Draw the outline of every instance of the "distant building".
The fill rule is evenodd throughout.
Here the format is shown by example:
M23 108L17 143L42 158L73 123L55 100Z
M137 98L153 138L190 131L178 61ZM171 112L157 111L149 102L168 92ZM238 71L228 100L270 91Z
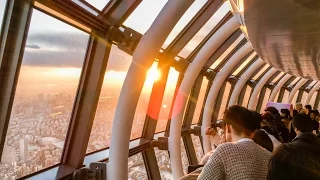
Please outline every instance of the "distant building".
M25 137L22 139L20 139L19 154L20 160L24 162L28 159L28 143L29 143L27 138Z

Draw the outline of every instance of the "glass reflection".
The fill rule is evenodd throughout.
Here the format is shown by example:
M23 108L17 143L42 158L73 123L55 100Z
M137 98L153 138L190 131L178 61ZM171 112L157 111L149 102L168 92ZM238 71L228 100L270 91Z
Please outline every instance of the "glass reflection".
M61 157L68 128L75 98L86 51L89 35L77 29L36 10L34 10L32 16L30 27L23 58L13 104L3 152L0 167L0 177L3 179L16 179L60 163Z
M227 82L223 93L223 97L221 103L219 107L218 119L222 119L223 117L224 112L227 107L229 98L229 96L231 89L231 84L228 82Z
M268 102L271 92L272 91L268 88L267 87L265 94L263 98L263 103L262 101L260 113L263 113L265 108L266 108L266 106Z
M133 156L129 157L128 162L128 180L147 180L148 178L144 162L143 158L141 153L140 153Z
M287 103L288 101L289 96L290 92L287 90L285 90L282 101L282 103Z
M249 102L252 90L252 88L248 85L247 85L245 94L243 100L242 105L243 107L247 107Z
M0 0L0 32L1 34L2 26L2 25L4 14L5 9L6 5L6 0Z
M192 125L193 124L199 123L198 122L200 118L202 107L204 103L205 99L206 92L209 81L208 80L206 77L204 77L202 82L200 91L198 96L198 100L197 101L196 106L193 117L192 121Z

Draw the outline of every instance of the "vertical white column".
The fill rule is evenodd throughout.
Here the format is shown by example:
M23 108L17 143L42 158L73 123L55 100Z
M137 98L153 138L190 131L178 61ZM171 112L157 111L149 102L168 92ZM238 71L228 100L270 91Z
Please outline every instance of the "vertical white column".
M269 100L270 102L274 102L277 94L281 88L292 76L293 75L287 74L278 82L278 83L274 88L271 93Z
M272 68L263 76L255 87L250 98L249 105L248 104L248 109L250 109L255 110L257 105L258 97L259 94L264 85L265 85L272 75L277 72L277 70L273 68Z
M308 80L305 79L300 79L299 81L291 91L289 95L287 103L291 104L296 92L297 92L302 85Z
M304 103L305 105L309 104L311 99L313 95L316 91L317 90L319 89L320 83L320 82L317 82L309 92L306 100Z
M119 98L113 123L110 148L110 153L107 171L107 178L110 180L121 180L128 179L128 160L130 136L135 112L138 101L146 76L148 70L151 66L159 51L169 34L181 17L194 1L195 0L169 0L157 17L149 29L140 41L133 55L133 59L124 82Z
M264 64L264 61L260 58L256 60L247 70L241 77L237 82L235 86L229 101L229 105L228 106L236 105L237 103L238 98L245 84L253 74L256 70Z
M176 99L174 103L170 125L169 148L171 160L172 173L174 179L178 179L184 175L182 166L181 151L180 147L181 135L181 127L183 118L183 114L186 106L188 96L195 82L197 77L201 71L203 67L212 54L219 48L228 37L240 27L239 23L235 17L233 17L214 33L199 52L193 61L188 67L185 73L177 94Z
M216 76L209 91L205 104L203 114L201 132L203 140L203 144L204 152L206 153L212 150L211 149L209 138L205 133L205 129L210 126L211 122L212 115L216 99L217 96L221 87L225 81L231 73L231 72L242 58L252 50L250 43L246 43L243 47L236 52L227 62Z

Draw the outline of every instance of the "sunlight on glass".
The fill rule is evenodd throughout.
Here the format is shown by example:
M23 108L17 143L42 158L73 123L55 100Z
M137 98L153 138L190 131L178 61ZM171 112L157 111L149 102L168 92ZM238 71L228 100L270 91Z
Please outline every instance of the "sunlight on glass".
M206 92L208 85L209 82L207 78L205 77L204 77L202 82L200 90L197 101L196 106L193 117L192 122L192 124L196 124L199 121L200 117L203 104L204 104Z
M247 107L249 102L252 90L252 88L248 85L247 85L245 94L243 100L242 105L243 107Z
M260 113L263 113L265 108L266 108L266 106L268 102L271 92L272 91L268 88L267 87L265 94L263 98L263 103L262 101Z
M318 91L316 91L312 96L312 97L309 104L314 108L316 100L317 94L318 96Z
M284 72L281 72L277 77L272 80L272 84L273 83L279 82L278 81L282 76L283 78Z
M305 103L308 95L308 93L304 91L303 91L303 96L302 94L301 102L305 105L307 104Z
M283 103L287 103L288 102L288 98L290 93L288 90L285 90L283 97L281 102Z
M230 10L228 4L225 2L217 11L197 33L188 43L179 53L179 57L180 56L185 58L188 57L193 50L201 43L201 41L205 39L205 38L214 28L226 15Z
M129 27L142 34L145 34L146 32L150 27L164 6L166 4L167 0L143 0L139 5L127 19L123 24L128 27Z
M101 11L110 0L86 0L87 2L96 8Z
M4 15L4 11L6 6L6 0L0 0L0 32L1 34L2 24L2 23Z
M311 82L308 86L310 88L311 88L318 82L315 80Z
M229 96L231 89L231 85L228 81L227 83L224 90L223 95L222 101L219 107L220 107L218 115L218 120L223 118L223 116L224 112L227 107L229 98Z
M237 75L241 72L240 71L244 70L242 69L244 68L252 61L253 57L255 57L257 54L255 52L251 54L245 61L245 62L242 63L236 70L232 75L236 76Z
M183 29L190 21L198 12L205 4L208 0L196 0L189 8L184 14L175 26L167 38L162 48L167 48L168 46L174 39Z
M146 83L148 84L152 84L160 79L161 75L161 73L157 68L157 64L153 64L151 68L148 70L146 79Z
M291 82L290 85L291 86L295 85L301 78L300 77L296 77L296 79Z
M224 51L222 55L216 60L215 61L210 67L212 69L216 69L225 59L236 47L238 45L239 45L240 42L245 38L243 34L241 34L232 44L226 51Z
M256 80L271 66L269 64L265 64L267 65L263 65L265 66L251 79Z
M299 90L297 91L295 92L297 93L295 93L291 103L294 104L297 102L298 94L299 94Z

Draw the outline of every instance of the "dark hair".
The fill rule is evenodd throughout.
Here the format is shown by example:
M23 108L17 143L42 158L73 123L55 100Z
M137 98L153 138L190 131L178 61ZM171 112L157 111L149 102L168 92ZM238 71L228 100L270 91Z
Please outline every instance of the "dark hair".
M268 169L267 180L297 180L306 179L311 180L320 179L320 171L319 173L320 165L320 153L319 155L320 148L316 145L305 143L300 144L296 143L287 143L279 146L276 151L272 155L268 165Z
M280 112L275 108L276 107L270 106L266 108L265 111L268 112L269 112L274 115Z
M311 105L305 105L305 108L309 110L313 110L312 109Z
M273 151L273 146L272 142L267 133L266 133L262 130L256 130L252 139L253 141L262 147L271 152Z
M281 109L281 111L280 112L286 116L284 117L291 120L290 111L287 109Z
M230 124L236 132L238 134L242 134L242 133L248 136L252 133L257 129L260 128L260 122L258 121L257 120L256 116L249 110L247 108L236 105L233 105L225 110L223 119L226 124Z
M315 115L316 116L320 116L320 114L318 110L312 110Z
M310 117L306 114L297 114L294 118L292 124L294 128L296 128L303 133L310 132L312 132L313 128L313 123Z

